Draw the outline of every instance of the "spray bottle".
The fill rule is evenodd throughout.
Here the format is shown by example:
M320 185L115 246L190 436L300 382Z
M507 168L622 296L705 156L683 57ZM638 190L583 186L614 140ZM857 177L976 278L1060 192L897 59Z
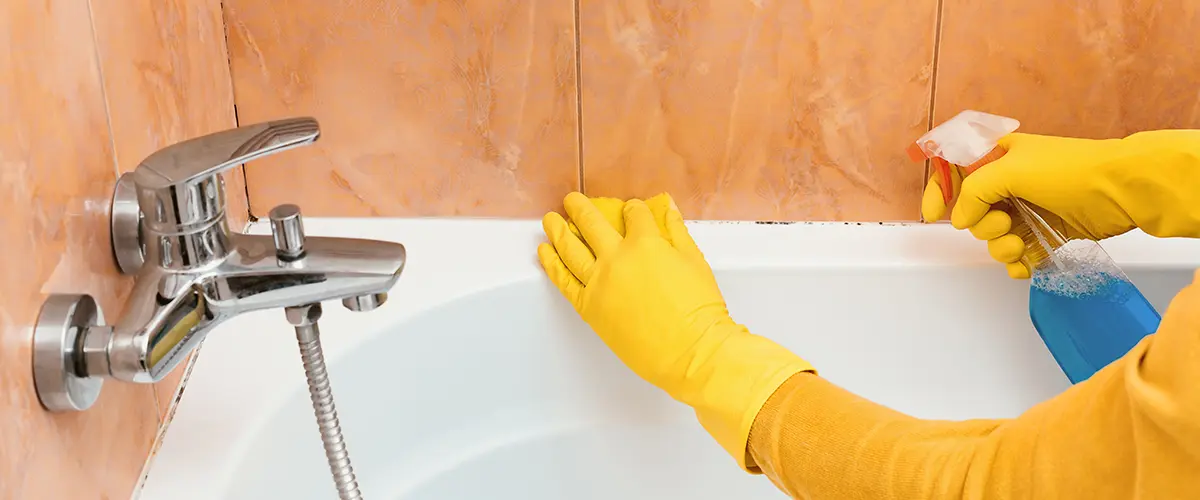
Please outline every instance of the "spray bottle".
M1125 354L1145 336L1156 331L1161 318L1159 314L1096 241L1081 239L1067 240L1023 200L1012 197L1004 208L1013 219L1012 232L1022 238L1026 248L1022 260L1031 270L1029 312L1033 325L1057 362L1072 383L1078 383ZM958 166L965 177L1007 153L998 144L999 139L1017 129L1020 123L1015 119L968 110L935 127L910 146L908 151L915 161L929 159L940 183L947 206L954 197L951 168Z

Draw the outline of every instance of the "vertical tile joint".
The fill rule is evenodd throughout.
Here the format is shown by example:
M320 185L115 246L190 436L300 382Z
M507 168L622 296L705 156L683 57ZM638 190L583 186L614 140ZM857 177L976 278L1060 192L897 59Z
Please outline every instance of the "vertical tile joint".
M116 147L116 141L114 129L112 123L112 112L109 101L104 75L99 39L96 26L96 19L91 0L86 0L86 5L89 18L89 26L91 30L91 39L93 43L93 57L100 91L104 108L105 117L108 133L113 165L114 181L121 176L120 163Z
M228 67L230 96L233 101L233 107L234 127L240 126L240 122L236 100L236 94L234 90L233 77L232 56L228 39L228 22L224 5L224 0L219 0L218 6L221 22L221 27L227 66ZM257 221L257 217L253 214L253 206L250 199L249 180L246 171L246 165L242 164L236 169L232 175L241 175L243 178L243 188L246 201L247 218L248 222L253 222Z
M938 0L937 4L935 22L934 44L933 48L932 61L929 112L928 116L927 130L931 130L934 125L936 98L936 90L942 37L944 6L944 0Z
M927 120L927 131L932 129L935 124L936 91L938 74L944 17L944 0L937 0L935 20L935 27L932 60L932 66L930 78L931 83L930 87L929 108ZM923 190L930 175L930 162L926 159L924 170L924 174L921 180L921 189ZM923 214L918 212L917 216L917 220L924 221Z
M581 37L580 6L581 0L573 0L574 16L575 67L576 74L577 134L577 157L578 175L577 186L580 192L585 192L584 159L584 144L582 92L582 82Z

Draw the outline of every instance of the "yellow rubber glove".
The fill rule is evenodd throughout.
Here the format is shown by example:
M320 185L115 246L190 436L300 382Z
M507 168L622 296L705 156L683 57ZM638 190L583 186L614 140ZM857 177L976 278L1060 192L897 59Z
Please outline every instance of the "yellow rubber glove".
M709 265L687 231L677 207L667 198L661 226L645 202L635 199L622 204L623 235L607 219L599 207L582 194L572 193L563 201L567 212L584 239L575 236L562 216L552 211L542 220L549 242L538 246L539 260L553 283L615 354L637 374L695 410L700 423L747 471L747 438L756 414L771 394L793 374L814 369L809 363L766 338L754 335L731 318Z
M750 448L754 461L777 486L795 498L847 500L961 500L965 499L1102 500L1200 499L1200 384L1200 271L1192 284L1179 293L1164 312L1160 327L1123 356L1089 378L1012 419L928 420L915 418L863 399L821 377L799 373L779 388L760 411L751 433Z
M1161 130L1135 134L1123 139L1093 140L1014 133L999 141L1008 154L962 179L960 171L955 174L955 193L959 193L950 221L957 229L969 229L977 238L988 241L989 255L1006 266L1010 276L1019 279L1029 278L1030 270L1019 261L1025 249L1022 240L1010 232L1012 220L1001 201L1014 196L1033 204L1046 221L1070 239L1080 238L1101 239L1121 234L1137 227L1157 237L1200 236L1200 130ZM945 212L941 188L935 176L929 180L922 202L922 215L926 221L940 220Z
M625 236L625 225L623 211L625 201L620 199L607 197L590 197L591 201L610 224L621 236ZM669 194L664 193L645 200L646 204L650 209L662 235L667 238L666 219L667 213L674 208L674 203ZM582 241L583 235L573 221L568 221L568 226L571 232Z

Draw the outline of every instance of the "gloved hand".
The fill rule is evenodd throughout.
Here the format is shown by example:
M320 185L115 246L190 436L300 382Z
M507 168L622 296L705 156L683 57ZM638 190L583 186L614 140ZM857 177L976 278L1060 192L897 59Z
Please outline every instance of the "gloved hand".
M625 201L620 199L608 197L589 197L591 201L614 229L624 238L626 232L623 211ZM645 201L655 218L661 233L666 237L665 217L673 201L670 196L664 193L649 199ZM568 226L571 232L582 241L584 238L574 221L567 220Z
M703 427L746 469L746 441L755 416L772 393L794 373L814 370L810 364L766 338L754 335L731 318L712 272L683 223L682 216L669 198L652 200L665 207L658 221L645 201L634 199L621 204L624 237L606 218L599 207L582 194L572 193L563 201L567 212L584 239L577 238L561 215L551 212L542 221L549 242L538 246L539 259L551 280L612 351L639 376L667 392L670 396L694 408Z
M1200 130L1161 130L1135 134L1123 139L1093 140L1014 133L1003 138L999 144L1008 153L964 178L956 171L955 182L962 184L950 221L957 229L969 229L978 239L987 240L990 256L1006 265L1009 276L1019 279L1029 278L1031 272L1020 260L1025 248L1022 240L1010 232L1013 221L1003 205L993 206L1010 197L1020 198L1035 206L1040 215L1069 239L1079 238L1100 239L1122 234L1138 226L1149 234L1162 237L1200 236ZM922 202L922 214L926 221L939 220L945 212L941 188L936 178L930 178Z

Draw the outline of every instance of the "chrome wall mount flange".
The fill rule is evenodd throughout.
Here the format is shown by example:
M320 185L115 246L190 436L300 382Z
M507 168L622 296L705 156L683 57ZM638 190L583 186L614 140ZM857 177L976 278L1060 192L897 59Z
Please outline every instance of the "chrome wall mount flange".
M145 250L142 235L142 213L139 207L133 173L129 172L121 175L118 179L114 190L110 212L111 247L114 258L121 273L127 275L134 275L141 269L145 259Z
M84 340L89 329L103 324L104 320L102 311L91 296L72 294L51 294L45 301L40 310L33 334L32 362L35 388L40 401L45 408L51 411L79 411L87 409L98 399L103 383L103 378L87 376L84 358Z

